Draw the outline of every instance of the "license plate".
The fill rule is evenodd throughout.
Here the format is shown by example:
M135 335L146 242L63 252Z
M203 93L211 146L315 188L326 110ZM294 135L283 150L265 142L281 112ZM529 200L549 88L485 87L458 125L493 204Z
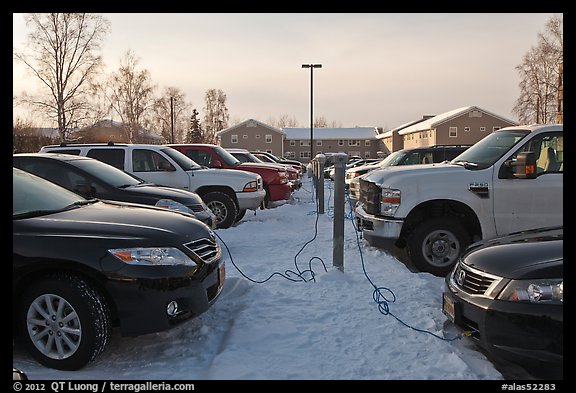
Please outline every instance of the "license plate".
M225 278L225 264L222 262L219 267L219 287L222 288L224 284Z
M454 323L455 319L455 305L453 300L445 293L443 295L443 301L442 310L445 315L449 318L452 323Z

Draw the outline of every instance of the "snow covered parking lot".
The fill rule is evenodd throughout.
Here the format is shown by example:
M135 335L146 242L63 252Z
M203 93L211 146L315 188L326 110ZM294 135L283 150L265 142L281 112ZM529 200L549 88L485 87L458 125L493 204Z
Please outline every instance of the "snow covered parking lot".
M454 331L444 331L445 317L441 310L443 279L427 273L413 273L398 259L361 241L359 248L352 220L347 218L345 226L343 273L332 266L333 194L330 181L325 183L325 214L317 215L310 179L305 178L302 188L294 193L294 200L271 209L258 210L256 215L249 214L235 227L215 231L222 240L227 274L225 288L219 301L204 314L169 331L133 338L123 338L115 331L107 350L93 363L78 371L68 372L43 368L16 345L13 352L13 365L21 369L32 379L61 380L407 380L504 380L503 376L485 356L478 352L468 338L459 339ZM379 305L372 296L376 286L389 302Z

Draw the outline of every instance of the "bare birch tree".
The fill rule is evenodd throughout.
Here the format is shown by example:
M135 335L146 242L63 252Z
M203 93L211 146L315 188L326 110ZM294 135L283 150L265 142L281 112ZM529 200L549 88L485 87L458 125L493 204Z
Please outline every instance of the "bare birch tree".
M229 116L226 104L227 96L221 89L211 89L206 92L205 99L206 108L204 108L205 112L204 119L204 135L205 143L211 143L216 144L218 141L217 132L228 127Z
M155 100L154 105L154 113L152 121L152 126L155 130L160 131L165 140L171 143L179 143L184 140L188 126L188 117L183 115L188 112L190 105L186 102L184 93L175 87L169 87L164 89L163 95Z
M137 67L140 59L129 49L122 58L119 70L111 75L106 90L106 96L113 111L119 116L124 128L128 142L132 143L137 141L138 133L146 122L145 116L151 109L154 103L153 98L153 93L156 87L152 84L149 71L146 69L139 70Z
M563 19L561 15L555 15L549 19L545 27L545 32L538 35L538 45L529 50L524 57L522 63L516 67L521 79L519 85L520 93L513 110L521 123L555 123L558 105L559 75L563 58Z
M57 124L61 141L66 141L73 126L82 121L89 111L86 99L91 82L101 70L103 64L102 59L97 53L102 42L109 30L109 22L101 16L84 13L33 13L25 15L26 25L31 29L25 51L14 51L15 59L23 63L41 83L46 93L35 95L24 94L21 101L35 107Z

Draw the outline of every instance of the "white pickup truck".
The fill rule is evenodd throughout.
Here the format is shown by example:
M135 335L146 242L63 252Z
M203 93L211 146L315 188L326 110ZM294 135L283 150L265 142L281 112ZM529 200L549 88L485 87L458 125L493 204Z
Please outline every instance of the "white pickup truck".
M357 225L365 240L371 245L386 249L394 247L405 248L412 264L419 270L443 277L453 267L462 251L472 242L527 229L563 224L563 125L532 125L508 127L493 132L448 163L390 167L371 172L360 179L360 198L354 210Z
M53 152L86 156L100 160L132 174L150 183L192 191L198 194L215 215L217 228L228 228L243 217L246 210L255 210L262 206L266 193L263 187L262 177L257 174L243 171L224 169L210 169L202 167L185 155L167 146L149 144L102 143L98 144L74 144L43 146L40 152Z

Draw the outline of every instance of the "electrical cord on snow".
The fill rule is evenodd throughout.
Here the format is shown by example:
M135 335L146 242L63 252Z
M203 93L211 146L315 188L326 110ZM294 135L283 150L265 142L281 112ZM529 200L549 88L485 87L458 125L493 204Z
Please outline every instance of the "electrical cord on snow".
M320 257L315 256L311 258L308 263L308 269L301 271L297 263L297 256L303 251L305 247L316 239L318 232L318 221L319 217L318 208L318 202L316 202L316 209L315 232L313 238L307 241L294 256L294 263L296 268L296 272L289 269L283 273L277 272L272 273L269 277L264 280L255 280L244 274L234 261L231 253L227 245L221 237L215 232L214 232L226 249L227 252L233 265L243 277L254 283L264 283L268 281L273 277L277 275L294 282L306 282L311 281L315 282L315 274L312 268L312 262L315 260L319 260L323 267L325 272L327 272L326 264L324 262ZM305 279L304 275L309 274L311 278Z
M390 315L403 325L415 331L428 334L444 341L454 341L463 337L472 335L475 331L466 331L453 337L443 337L431 331L415 327L410 325L394 314L390 310L389 303L394 303L396 300L396 296L392 290L386 287L375 285L367 273L364 261L357 228L353 216L353 207L347 191L346 196L347 203L350 209L352 225L355 231L356 239L360 255L362 269L366 278L374 289L373 292L373 300L378 306L379 312L384 315ZM382 292L387 292L391 298L387 298Z

